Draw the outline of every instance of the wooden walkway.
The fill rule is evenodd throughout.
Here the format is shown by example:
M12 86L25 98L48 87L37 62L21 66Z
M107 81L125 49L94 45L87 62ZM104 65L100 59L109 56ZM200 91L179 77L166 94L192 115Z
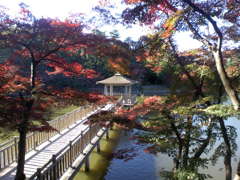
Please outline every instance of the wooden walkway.
M90 125L84 124L87 120L88 117L101 109L97 109L81 119L80 119L74 124L57 135L51 138L46 142L37 147L36 150L34 150L26 154L25 171L26 177L29 178L37 172L37 169L42 167L47 163L50 161L53 156L53 155L57 154L71 141L81 134L81 132L89 126ZM11 166L2 172L1 171L0 178L2 180L13 180L15 176L16 172L16 163L13 163ZM114 104L109 104L105 106L100 110L110 110L114 107Z

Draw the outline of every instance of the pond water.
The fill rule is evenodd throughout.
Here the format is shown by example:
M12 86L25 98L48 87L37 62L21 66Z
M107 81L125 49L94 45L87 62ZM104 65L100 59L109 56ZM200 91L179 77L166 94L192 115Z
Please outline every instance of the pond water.
M136 144L136 141L132 140L131 139L133 133L131 132L125 132L121 134L121 135L119 143L115 152L120 149L131 149L135 150L130 154L136 153L136 156L131 159L127 161L126 161L122 159L114 159L110 162L110 166L108 168L106 176L103 178L106 180L142 180L140 179L153 180L158 179L156 163L156 157L151 154L145 153L144 150L147 146L145 145Z
M126 161L119 159L112 159L108 168L106 174L104 178L106 180L163 180L158 173L162 170L172 170L172 159L167 156L167 155L160 153L156 155L145 153L144 150L147 146L138 144L133 140L130 139L135 132L129 132L127 133L122 133L120 140L118 144L117 149L134 149L136 154L136 155L133 159ZM212 180L225 180L225 175L223 161L221 157L215 166L209 165L208 169L201 170L202 172L207 173L214 177ZM237 128L238 135L237 139L237 143L240 148L240 120L233 118L229 118L226 124L231 125ZM233 173L237 172L236 171L237 161L239 160L240 154L240 150L239 147L235 157L233 157L232 163L233 169Z
M100 166L103 166L104 168L97 168L100 169L104 169L104 171L98 179L95 172L91 177L88 173L84 173L83 172L84 176L77 176L79 177L74 179L79 180L140 180L165 180L159 175L162 170L171 170L173 165L172 163L172 159L165 154L159 153L155 155L143 152L147 145L137 144L135 140L132 139L133 134L137 131L133 131L131 132L122 132L119 139L115 152L119 150L124 149L134 150L133 152L129 152L130 155L136 153L135 158L125 161L122 159L118 159L114 158L110 160L104 160L108 163L106 163L102 160L103 156L101 154L101 161ZM223 158L219 158L219 159L215 166L209 165L207 169L202 169L201 172L209 174L213 177L212 180L225 180L225 173L224 169ZM232 162L233 174L234 175L236 171L238 161L240 157L240 120L233 118L229 118L226 122L225 120L226 125L230 125L234 126L237 130L238 137L237 138L238 149L235 156L232 158ZM161 86L144 86L143 89L144 95L148 96L153 95L163 95L168 93L168 88ZM226 104L231 103L229 102L225 102ZM82 178L86 176L89 178Z

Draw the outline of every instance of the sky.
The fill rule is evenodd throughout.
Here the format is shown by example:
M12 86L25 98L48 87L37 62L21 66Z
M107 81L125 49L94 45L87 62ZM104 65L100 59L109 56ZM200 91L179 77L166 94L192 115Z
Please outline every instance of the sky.
M41 16L46 17L57 17L62 18L66 17L70 13L79 12L86 13L90 12L97 0L0 0L0 4L5 6L9 8L11 13L17 13L19 8L18 4L19 5L22 1L23 2L29 6L32 11L34 15L41 17Z
M91 16L92 12L92 8L97 4L99 0L0 0L0 4L8 8L11 15L16 16L19 10L19 3L23 2L28 5L33 14L37 17L47 17L63 19L67 18L70 14L79 13L83 13L87 15ZM116 28L120 32L121 40L125 40L127 37L131 37L133 40L137 40L140 36L148 34L150 32L149 28L137 26L137 25L132 28L128 29L120 25L119 25L109 27L109 26L102 27L101 31L111 31ZM177 42L180 51L197 48L202 45L198 41L191 38L189 32L181 32L176 35L175 38ZM116 2L121 0L115 0ZM119 8L120 10L121 6L120 4Z

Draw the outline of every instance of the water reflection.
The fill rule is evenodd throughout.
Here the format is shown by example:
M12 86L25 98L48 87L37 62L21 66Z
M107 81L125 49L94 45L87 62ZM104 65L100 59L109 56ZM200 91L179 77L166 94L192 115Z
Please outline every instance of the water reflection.
M113 159L111 162L106 175L104 178L106 180L146 180L152 180L161 179L158 177L158 173L156 173L155 158L155 156L151 154L146 153L143 151L146 147L147 146L143 145L136 144L136 141L130 139L132 135L132 131L127 133L122 133L119 144L118 143L117 149L125 149L125 148L129 149L134 148L137 155L132 160L126 161L125 161L121 159Z
M236 141L238 148L234 157L233 155L232 161L233 177L236 172L237 166L238 161L240 157L240 148L239 150L240 144L240 120L239 120L235 118L228 118L228 119L225 123L227 124L225 125L230 125L235 127L238 135ZM214 180L225 180L225 173L223 161L223 158L219 158L219 159L215 166L210 165L207 170L204 171L215 177L212 179Z
M137 156L132 160L126 161L119 159L113 159L111 162L104 180L162 180L164 179L159 176L159 172L163 170L171 170L173 166L172 159L166 155L159 152L156 156L151 154L146 153L143 151L146 147L146 145L140 145L136 144L133 140L129 140L133 133L131 132L126 135L122 135L119 143L116 149L129 148L136 148ZM224 169L223 158L219 158L215 166L209 165L207 169L202 170L201 172L209 174L213 176L213 180L225 180L225 173ZM238 135L236 142L240 147L240 121L235 118L230 118L226 121L226 125L231 125L236 127ZM236 157L235 155L232 160L233 175L235 174L237 166L237 162L240 156L240 152L239 147L236 153Z

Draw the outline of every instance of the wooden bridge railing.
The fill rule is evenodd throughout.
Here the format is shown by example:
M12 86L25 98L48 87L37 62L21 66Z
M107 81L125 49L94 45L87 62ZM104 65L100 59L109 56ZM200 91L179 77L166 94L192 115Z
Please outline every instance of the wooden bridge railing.
M45 142L58 133L63 130L67 128L71 125L75 123L77 121L85 117L91 112L95 111L98 107L88 106L84 106L86 107L81 107L55 119L56 120L49 121L49 123L53 128L57 130L57 131L52 130L47 132L46 131L42 132L36 132L30 133L27 135L26 144L26 152L36 149L36 147ZM18 153L18 143L19 139L18 137L14 137L14 138L7 142L0 145L0 171L13 163L17 161Z
M37 169L37 171L34 175L30 177L30 180L56 180L60 178L66 171L69 167L72 167L72 163L78 158L80 154L84 155L83 161L85 161L85 163L88 163L88 157L91 152L84 154L84 150L89 144L93 143L92 139L100 134L97 133L102 129L103 133L102 132L99 138L99 139L106 133L107 133L108 129L104 127L102 127L98 125L94 125L92 126L86 127L81 133L80 135L76 137L73 141L71 141L58 153L53 155L51 160L47 163L41 168ZM93 145L97 146L98 141Z

